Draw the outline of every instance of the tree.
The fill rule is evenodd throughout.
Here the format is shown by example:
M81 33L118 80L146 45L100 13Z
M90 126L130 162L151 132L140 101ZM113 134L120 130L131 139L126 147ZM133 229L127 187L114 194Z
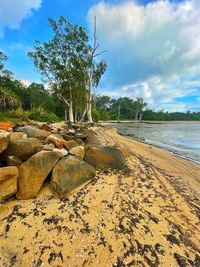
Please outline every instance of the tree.
M18 107L20 105L20 101L16 94L10 89L7 82L6 81L12 78L12 73L4 68L4 63L7 59L7 56L3 54L4 53L0 51L0 108L3 109L10 109Z
M77 87L81 88L79 83L80 79L80 69L76 67L79 65L79 60L83 61L85 55L87 55L88 49L88 37L85 32L83 28L76 25L74 26L69 23L65 18L61 16L57 22L52 19L48 19L53 30L54 34L53 38L48 42L42 43L38 41L36 46L34 47L34 51L29 53L30 58L32 59L35 65L40 71L42 75L44 80L48 82L51 88L56 95L60 99L64 102L69 113L69 121L72 122L74 121L73 107L73 89L77 88Z
M136 101L133 102L134 106L135 121L136 120L141 120L142 118L142 116L143 108L146 107L146 103L144 102L143 98L137 98Z
M29 56L33 61L35 65L39 70L43 78L50 86L55 95L64 102L68 111L69 122L74 122L74 114L76 118L83 112L83 120L87 112L88 121L92 122L91 108L92 96L92 87L97 86L103 73L104 73L106 66L104 60L97 64L94 63L94 58L100 54L96 53L99 44L96 44L96 29L94 35L94 46L90 46L88 37L83 27L75 25L71 25L62 15L57 22L52 19L48 19L53 30L54 34L53 38L49 41L44 43L37 41L37 44L32 52L29 52ZM77 103L77 96L79 99L79 103ZM80 94L83 98L80 99Z
M89 90L87 100L87 117L89 122L93 122L92 117L92 100L93 86L96 87L97 87L99 83L101 78L105 71L107 67L106 61L102 60L97 64L95 66L95 59L98 55L99 56L105 52L105 51L98 52L98 49L100 44L98 42L97 44L96 25L96 17L94 17L94 26L93 41L93 45L90 49L89 62L88 68L89 80Z

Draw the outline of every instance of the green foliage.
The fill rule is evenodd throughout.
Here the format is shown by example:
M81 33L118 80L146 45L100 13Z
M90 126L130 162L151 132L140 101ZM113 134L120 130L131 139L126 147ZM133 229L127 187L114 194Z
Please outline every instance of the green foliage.
M92 111L92 115L94 122L98 122L100 118L100 114L99 110L95 109L93 110Z
M30 110L29 113L28 118L34 120L43 122L47 121L45 122L54 122L59 121L59 118L53 113L49 113L42 109L43 108L38 108L36 109Z
M15 93L7 87L3 85L0 85L0 108L1 110L6 109L13 109L19 107L21 104L19 99Z

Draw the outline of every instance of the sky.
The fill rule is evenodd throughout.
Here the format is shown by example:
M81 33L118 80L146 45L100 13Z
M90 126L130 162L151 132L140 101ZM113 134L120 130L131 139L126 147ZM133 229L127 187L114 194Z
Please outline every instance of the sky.
M5 67L14 73L16 79L20 79L27 84L34 82L41 82L40 74L26 54L34 47L35 40L47 41L53 36L48 21L49 17L56 19L61 15L65 16L72 23L84 26L88 34L92 33L93 17L97 16L97 32L100 50L107 50L102 56L106 61L108 66L100 84L94 93L108 95L115 98L127 96L131 98L143 97L150 109L170 111L200 111L200 0L160 0L156 1L148 0L112 0L106 1L84 0L75 1L71 0L0 0L0 50L9 57Z

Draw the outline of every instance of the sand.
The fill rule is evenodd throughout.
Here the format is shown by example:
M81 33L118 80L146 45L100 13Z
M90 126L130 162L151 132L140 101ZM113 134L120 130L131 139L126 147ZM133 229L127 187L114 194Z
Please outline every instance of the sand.
M109 266L200 266L200 224L199 220L200 208L200 166L178 158L160 149L125 138L117 134L115 129L98 128L96 131L102 143L107 144L117 144L128 150L130 155L127 159L127 168L120 172L99 172L95 178L71 196L59 200L52 195L46 185L36 199L23 201L14 200L0 206L0 266L18 266L22 267L33 266L100 266L104 267Z

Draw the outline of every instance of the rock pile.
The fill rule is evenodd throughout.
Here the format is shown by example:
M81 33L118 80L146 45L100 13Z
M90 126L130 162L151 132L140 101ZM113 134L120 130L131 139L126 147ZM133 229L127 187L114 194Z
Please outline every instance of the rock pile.
M94 177L96 173L96 169L122 169L125 165L124 153L116 147L102 146L94 132L84 124L50 124L34 122L30 122L29 124L21 127L15 127L8 130L0 130L0 203L2 203L7 199L14 196L18 199L29 199L37 196L45 181L48 180L50 189L55 196L59 197L63 197L71 193L79 187Z

